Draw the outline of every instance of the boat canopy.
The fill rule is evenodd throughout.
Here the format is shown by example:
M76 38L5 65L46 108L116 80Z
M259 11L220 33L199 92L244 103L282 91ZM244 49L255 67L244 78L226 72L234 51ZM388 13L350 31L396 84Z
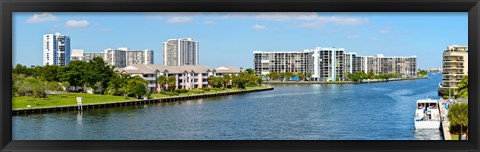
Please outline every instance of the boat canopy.
M426 99L420 99L422 100L417 100L417 103L438 103L438 100Z

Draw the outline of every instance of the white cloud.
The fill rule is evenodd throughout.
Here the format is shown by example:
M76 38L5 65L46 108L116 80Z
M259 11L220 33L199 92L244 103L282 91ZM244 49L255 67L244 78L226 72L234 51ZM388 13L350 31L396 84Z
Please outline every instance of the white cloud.
M257 30L265 30L268 28L266 26L260 25L257 24L257 25L252 26L252 29Z
M173 24L180 23L184 23L189 22L193 20L193 17L185 16L177 16L175 17L171 17L168 21L167 19L167 23L171 23Z
M301 27L315 28L330 25L351 26L360 25L364 24L368 22L368 18L347 16L346 14L332 15L326 16L322 16L315 12L256 12L240 13L236 12L232 13L191 13L188 12L184 13L149 13L149 16L156 19L167 19L167 23L182 23L189 22L199 16L204 16L203 24L211 24L214 20L233 19L253 19L269 21L284 22L289 21L293 22Z
M206 19L211 20L228 19L236 19L247 18L252 16L256 16L255 15L254 13L247 12L249 13L241 12L243 13L233 12L225 12L219 13L213 12L215 13L208 13L203 15L206 15Z
M297 21L299 22L301 27L307 27L312 28L323 27L323 26L332 24L335 25L349 26L360 25L368 22L368 18L349 17L341 15L341 16L335 15L337 16L321 16L314 12L308 13L310 12L283 12L279 13L261 13L257 14L256 18L258 19L274 21Z
M390 33L393 31L386 29L382 29L378 31L380 32L378 33L385 34Z
M350 39L357 39L362 37L359 35L348 35L347 38Z
M158 20L163 20L171 24L184 23L191 22L194 18L194 17L198 16L203 13L193 12L158 12L154 13L146 13L147 15L147 17Z
M312 12L270 12L266 13L257 13L255 16L255 18L264 20L277 21L283 21L302 20L312 20L319 16L317 15L319 14Z
M58 19L57 17L52 14L44 12L45 13L37 13L32 15L26 22L31 24L36 23L46 22L53 21L57 21Z
M66 26L69 27L86 27L90 25L90 24L91 23L86 20L69 20L66 22Z
M303 27L315 28L322 27L326 25L332 25L351 26L360 25L366 23L368 20L364 18L347 17L341 16L318 16L316 17L311 19L305 20L301 20L302 22L300 25Z
M211 25L215 23L216 22L209 20L207 20L202 23L205 24Z

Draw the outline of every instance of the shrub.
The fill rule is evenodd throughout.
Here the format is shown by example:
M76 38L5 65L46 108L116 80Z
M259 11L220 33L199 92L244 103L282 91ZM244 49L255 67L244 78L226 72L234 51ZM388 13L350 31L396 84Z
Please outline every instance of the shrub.
M201 88L201 90L206 91L210 91L210 88Z
M164 90L159 93L171 96L177 96L180 94L174 91L166 91Z
M251 84L247 84L246 87L255 87L257 85Z
M187 93L189 91L185 89L176 89L175 92L180 93Z
M189 91L196 94L204 93L204 90L202 89L197 88Z

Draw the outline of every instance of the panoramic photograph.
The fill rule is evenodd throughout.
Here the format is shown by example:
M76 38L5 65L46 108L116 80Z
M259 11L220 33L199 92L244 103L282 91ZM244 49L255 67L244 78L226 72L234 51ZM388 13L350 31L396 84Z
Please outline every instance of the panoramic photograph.
M12 106L12 140L468 140L468 12L441 13L325 12L132 12L15 12L12 17L13 21Z

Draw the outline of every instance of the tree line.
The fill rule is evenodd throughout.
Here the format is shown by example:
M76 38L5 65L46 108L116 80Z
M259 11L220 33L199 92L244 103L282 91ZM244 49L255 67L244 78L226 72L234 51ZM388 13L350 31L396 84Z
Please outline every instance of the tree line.
M347 74L347 80L348 80L352 81L357 82L367 79L374 79L387 80L393 78L398 78L402 76L402 74L396 73L385 73L375 74L371 68L368 73L366 73L363 71L356 71L355 73L351 74Z
M418 70L417 72L417 76L420 77L426 77L428 73L428 71L426 70Z
M253 73L255 72L250 68L245 71L238 74L226 74L221 77L212 75L207 78L208 85L213 88L223 89L236 87L237 88L244 89L247 87L252 87L260 85L262 83L262 79ZM180 93L186 93L191 91L198 92L209 91L209 88L195 89L190 90L180 89L175 89L176 80L175 76L168 76L162 75L157 78L157 82L162 90L164 90L160 93L170 95L177 95Z
M281 73L273 72L268 73L270 74L264 75L267 79L272 80L285 80L283 79L289 80L290 78L297 77L301 79L299 80L306 80L312 76L312 73L306 73L308 74L293 72L279 72Z
M381 74L376 74L372 71L374 70L369 70L368 74L362 71L358 71L352 74L350 73L349 72L346 76L346 80L349 81L354 81L356 82L361 81L367 79L378 79L387 80L391 78L397 78L403 75L401 74L392 73L390 74L385 74L379 73ZM288 72L283 72L279 73L275 72L271 72L269 74L265 75L264 75L267 79L272 80L284 80L284 79L288 80L293 77L297 77L301 80L307 80L307 78L311 78L312 77L312 73L308 73L306 74L302 73ZM340 80L339 76L338 78L337 76L336 81L340 81Z
M100 57L96 57L89 61L72 61L65 66L52 65L28 67L24 65L18 64L12 69L13 85L12 92L14 96L31 96L45 98L47 90L56 91L79 92L83 91L87 88L91 88L95 94L100 94L121 95L139 98L144 95L147 95L148 91L146 85L146 81L139 77L131 77L130 75L117 73L114 70L114 66L109 65Z

